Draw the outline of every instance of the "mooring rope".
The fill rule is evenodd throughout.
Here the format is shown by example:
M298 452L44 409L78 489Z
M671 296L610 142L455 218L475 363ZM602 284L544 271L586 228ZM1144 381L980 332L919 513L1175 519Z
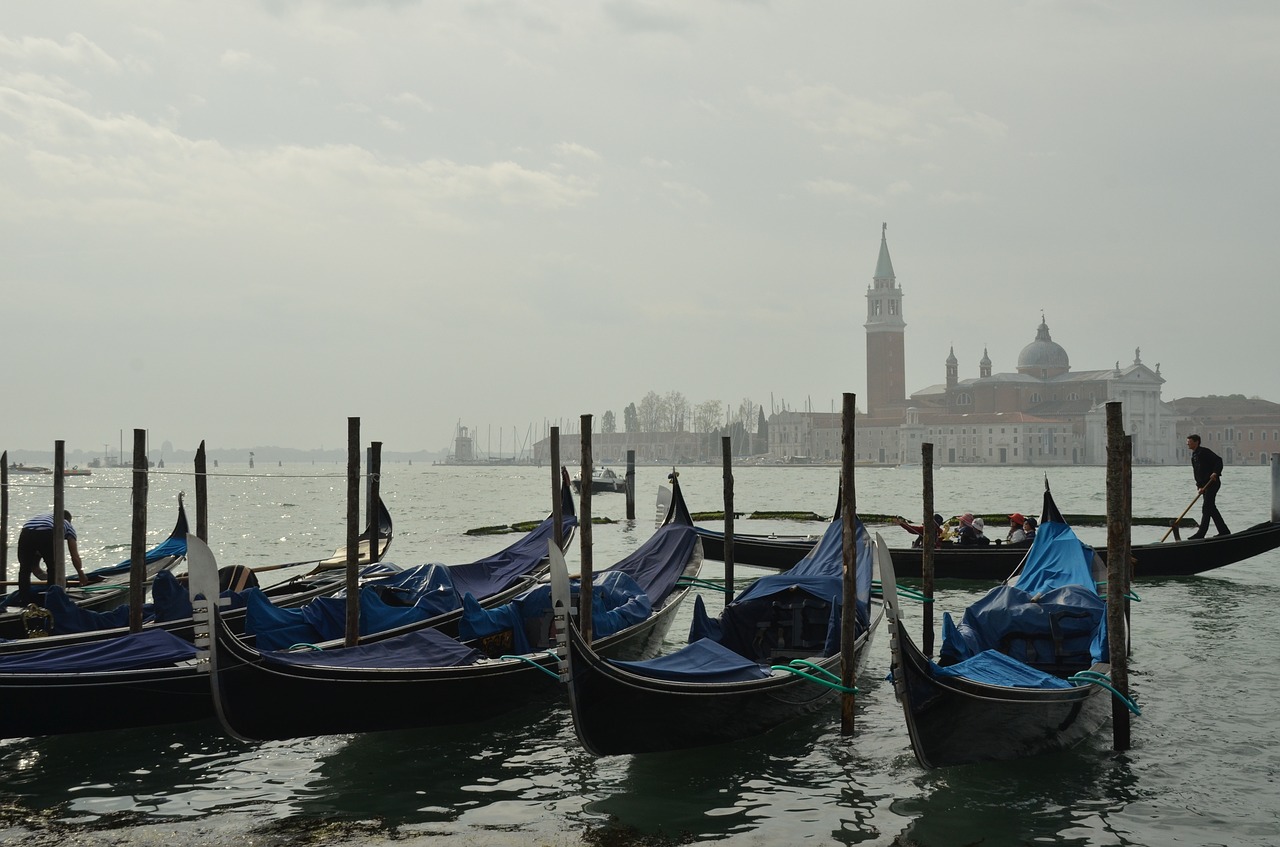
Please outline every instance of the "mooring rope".
M1135 702L1121 693L1113 687L1108 676L1099 672L1091 670L1085 670L1069 676L1067 681L1096 685L1108 691L1135 715L1141 716L1141 710Z

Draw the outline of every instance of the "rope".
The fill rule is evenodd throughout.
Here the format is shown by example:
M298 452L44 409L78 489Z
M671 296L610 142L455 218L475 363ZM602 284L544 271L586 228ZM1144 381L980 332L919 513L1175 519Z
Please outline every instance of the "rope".
M1068 681L1096 685L1108 691L1135 715L1141 716L1141 710L1135 702L1121 693L1112 686L1109 679L1106 675L1096 671L1088 670L1079 672L1068 677Z
M1131 590L1120 595L1124 598L1133 602L1142 602L1140 597L1133 591ZM1107 582L1099 581L1095 585L1100 588L1105 588L1108 584ZM1102 599L1106 599L1106 591L1098 591L1099 595Z
M559 681L560 677L558 673L552 671L540 665L532 658L522 655L512 655L508 654L497 657L504 660L509 659L521 661L546 674ZM560 657L556 652L548 650L544 653L559 661Z
M896 593L899 596L914 600L921 603L930 603L934 602L934 598L927 597L922 591L900 584L895 584ZM879 580L872 582L873 590L879 589L882 595L884 590Z
M676 587L698 587L727 593L728 590L726 586L717 584L710 581L697 578L682 578L677 580Z
M793 660L790 665L771 665L772 670L786 671L813 683L818 684L842 693L857 694L859 690L855 687L847 687L831 681L811 672L803 666L812 664L801 660ZM795 665L802 665L801 667L795 667ZM830 676L828 672L822 671Z

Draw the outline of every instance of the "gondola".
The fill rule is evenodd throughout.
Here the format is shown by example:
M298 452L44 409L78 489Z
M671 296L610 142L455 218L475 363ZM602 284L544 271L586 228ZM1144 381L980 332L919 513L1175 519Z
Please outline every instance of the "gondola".
M1134 578L1143 579L1193 576L1245 560L1280 547L1280 523L1267 521L1230 535L1172 542L1133 545ZM1012 574L1027 554L1027 546L1001 545L966 547L944 544L935 549L935 575L940 579L1000 581ZM776 569L788 569L814 547L815 539L809 536L734 535L734 563ZM921 548L889 548L898 578L917 578L921 577L923 554ZM708 560L723 560L724 533L699 526L698 530ZM1105 563L1105 549L1099 551Z
M86 610L96 610L113 607L128 598L131 558L117 564L101 567L86 573L86 584L81 586L76 578L72 578L64 590L66 596L75 607ZM181 493L178 499L178 515L173 529L165 540L145 553L147 579L151 579L160 571L171 569L186 556L189 527ZM17 596L15 592L6 596L0 605L0 639L24 639L33 631L53 631L53 622L40 612L31 612L29 608L10 607L9 603ZM33 582L32 589L43 605L44 594L50 589L45 583Z
M205 647L212 624L200 617L204 602L190 599L196 595L219 597L224 604L232 599L222 589L222 575L209 548L193 535L189 540L188 569L191 615L177 627L149 626L134 634L124 630L94 634L94 640L63 646L60 636L17 643L27 648L20 653L0 656L0 737L24 737L177 723L214 718ZM518 573L545 569L546 540L551 534L549 518L522 539L497 554L460 566L459 583L481 589L487 578L504 589L485 600L493 603L508 595L509 583L526 584ZM223 610L218 625L238 632L245 624L244 610ZM576 523L569 500L570 509L563 518L564 535L571 540ZM446 623L458 614L437 617L426 623Z
M891 676L917 760L925 768L1020 758L1075 745L1097 730L1111 714L1105 604L1095 588L1102 563L1092 548L1080 542L1056 508L1046 485L1043 519L1016 585L1000 585L969 607L958 625L946 614L939 662L930 661L915 645L905 627L895 594L896 574L891 555L879 557L890 634ZM878 538L881 554L889 548Z
M477 722L515 710L541 696L554 696L560 689L555 656L543 652L549 645L550 611L524 620L518 610L534 608L532 592L493 614L505 615L522 629L509 635L530 641L528 653L507 653L502 630L462 642L428 626L395 635L375 635L350 648L340 642L314 645L323 649L265 652L252 648L216 619L212 655L214 700L220 722L228 734L248 741L413 728ZM641 590L622 605L649 605L649 615L602 638L599 648L612 654L640 657L656 652L678 605L690 589L680 584L681 577L696 577L702 562L701 549L686 509L673 509L669 518L647 542L601 575L597 587L607 584L604 574L613 571L619 583L629 579ZM623 608L598 608L601 622ZM473 625L494 621L483 615ZM476 607L468 603L469 622Z
M201 558L210 563L205 580L193 579L189 589L203 637L194 642L157 627L94 642L0 656L0 737L8 738L96 731L204 720L211 716L206 648L209 625L209 605L202 598L218 596L216 565L207 546L194 535L188 539L187 556L191 567Z
M50 634L30 639L27 629L10 628L9 640L0 642L0 655L84 643L117 637L128 632L128 614L127 581L120 584L118 590L105 590L103 600L95 597L88 603L82 602L75 589L50 593L45 600L47 616L40 612L42 623ZM257 573L313 565L312 571L263 588L262 594L278 607L291 608L339 590L345 584L345 574L319 567L325 559L313 559L255 568L232 565L221 568L219 574L221 590L239 592L259 585ZM173 568L185 554L189 528L180 492L178 522L168 540L147 553L149 579L154 584L160 573ZM186 594L185 585L164 586L175 605L161 608L156 620L149 620L144 627L161 626L189 640L191 623L189 612L180 598ZM380 556L386 554L394 535L392 519L386 505L380 498L378 514L360 537L371 538L376 528L380 542L377 549ZM369 544L361 548L361 580L365 581L389 578L402 571L398 566L368 562ZM99 569L91 573L107 579L127 579L130 562ZM228 619L237 631L243 631L244 609L228 610Z
M840 521L834 521L808 555L790 571L761 578L725 608L718 621L709 620L699 596L688 646L651 660L630 662L606 659L572 624L566 627L567 655L562 674L567 680L571 714L578 739L587 752L600 756L679 750L740 740L766 731L786 721L829 705L838 696L832 683L840 682L840 599L843 593L843 533ZM872 545L859 521L856 544L857 623L856 664L860 670L882 616L881 604L871 604Z

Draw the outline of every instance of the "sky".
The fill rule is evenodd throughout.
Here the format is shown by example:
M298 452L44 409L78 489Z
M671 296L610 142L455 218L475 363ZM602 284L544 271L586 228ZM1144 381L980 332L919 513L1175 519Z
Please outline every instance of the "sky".
M736 407L840 409L842 392L864 393L866 292L874 273L883 223L905 306L907 392L941 382L952 345L962 379L975 376L985 348L997 372L1012 371L1043 317L1078 371L1142 361L1160 365L1165 398L1236 393L1280 401L1276 216L1280 206L1280 7L1271 2L730 2L726 0L499 1L23 2L7 3L0 27L0 352L4 361L0 449L98 449L139 427L176 447L345 446L349 416L388 452L445 449L460 422L489 446L622 410L651 391Z

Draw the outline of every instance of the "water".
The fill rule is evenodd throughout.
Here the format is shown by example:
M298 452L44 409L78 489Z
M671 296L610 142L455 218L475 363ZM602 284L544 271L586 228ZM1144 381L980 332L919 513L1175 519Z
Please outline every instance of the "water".
M801 719L743 744L651 756L595 759L578 748L563 705L536 702L501 720L471 727L307 739L255 745L231 741L206 724L92 735L0 741L0 842L7 844L257 844L427 841L444 844L839 843L875 845L1273 845L1280 841L1280 731L1274 610L1280 600L1280 553L1275 552L1198 578L1139 583L1130 681L1145 713L1133 723L1133 749L1112 753L1109 727L1081 748L1018 763L923 771L915 762L892 690L882 681L889 660L882 630L859 688L855 737L841 737L837 712ZM446 467L396 464L385 467L381 489L397 526L391 559L403 565L473 560L506 544L515 536L466 537L467 528L540 518L550 504L550 469ZM345 465L294 466L257 470L220 468L210 483L211 542L220 563L268 564L329 555L345 535ZM89 569L127 557L129 471L104 471L69 481L68 497ZM939 512L1039 512L1044 470L946 468L934 476ZM796 509L827 513L835 506L836 468L736 468L735 505L739 511ZM668 469L638 468L638 520L626 523L622 495L597 495L592 511L620 522L593 528L597 567L617 559L649 536L654 496ZM1134 514L1176 517L1194 497L1189 468L1137 468L1134 474ZM859 468L856 500L867 512L919 514L919 472ZM1269 517L1269 469L1229 468L1219 503L1230 525L1240 530ZM1050 469L1055 496L1065 512L1099 514L1106 510L1103 468ZM195 491L191 477L171 467L151 477L148 525L156 542L172 527L178 490ZM681 469L686 497L695 511L722 508L723 480L716 466ZM11 495L10 562L18 522L52 502L49 480L15 479ZM981 591L952 581L939 594L939 610L959 610ZM741 520L738 532L795 531L797 524ZM1156 541L1162 530L1138 528L1134 541ZM1087 541L1106 543L1101 530L1080 529ZM688 605L670 638L687 632ZM905 544L905 533L885 527L886 538ZM720 563L708 563L703 576L722 577Z

